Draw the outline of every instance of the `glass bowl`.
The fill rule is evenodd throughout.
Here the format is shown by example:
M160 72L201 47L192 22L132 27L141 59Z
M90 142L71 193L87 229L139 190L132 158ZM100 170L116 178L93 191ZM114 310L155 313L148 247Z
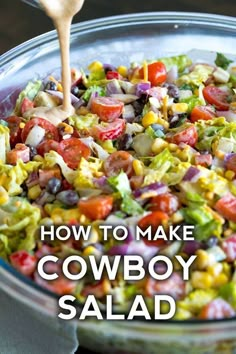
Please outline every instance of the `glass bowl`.
M111 17L93 20L73 25L71 33L71 62L74 67L84 67L93 60L99 60L109 63L123 64L129 62L137 61L188 52L193 59L207 59L213 56L209 51L219 51L233 56L236 46L236 18L207 14L167 12L158 13L154 12ZM78 322L79 344L101 353L166 354L181 354L185 352L189 354L236 354L236 319L231 319L214 321L158 322L142 321L114 322L89 320ZM10 112L18 93L30 79L44 76L60 71L60 64L58 43L55 30L23 43L0 57L0 98L1 106L0 115L4 117ZM57 296L41 288L30 280L21 275L0 258L0 287L11 296L45 315L58 316Z

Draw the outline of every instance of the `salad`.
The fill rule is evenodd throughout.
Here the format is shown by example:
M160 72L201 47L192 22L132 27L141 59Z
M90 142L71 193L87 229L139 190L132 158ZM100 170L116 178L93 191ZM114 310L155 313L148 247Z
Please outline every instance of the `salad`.
M182 55L116 67L108 63L92 62L87 71L72 69L71 100L76 112L58 125L35 114L35 108L46 107L50 109L61 104L63 97L63 91L60 80L52 76L46 79L29 82L19 95L11 115L0 119L0 256L7 261L20 272L45 288L60 295L72 293L82 302L92 293L102 304L105 294L115 295L116 306L127 306L136 294L142 294L148 302L155 294L170 294L177 302L176 320L199 319L216 319L236 316L236 68L231 61L221 53L217 53L214 64L198 62L193 63L187 55ZM43 280L36 271L38 259L47 254L57 255L62 260L70 254L82 255L85 259L89 256L141 254L146 262L156 254L163 254L172 259L179 254L186 259L196 253L197 258L192 267L189 281L183 281L178 264L174 264L174 272L168 280L157 281L148 276L140 282L128 282L119 277L112 282L105 277L100 282L92 281L89 275L76 283L61 277L52 281ZM177 241L169 242L144 240L137 242L134 236L135 224L144 230L151 225L153 233L161 225L166 228L171 225L194 225L194 241ZM71 225L92 225L92 234L89 241L40 241L40 225L50 226ZM130 232L127 241L119 242L111 237L104 242L98 226L105 223L111 225L125 225Z

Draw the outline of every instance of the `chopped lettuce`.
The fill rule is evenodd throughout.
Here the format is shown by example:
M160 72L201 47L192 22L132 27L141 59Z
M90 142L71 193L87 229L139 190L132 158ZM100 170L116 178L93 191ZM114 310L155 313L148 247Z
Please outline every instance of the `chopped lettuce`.
M201 64L196 64L193 70L187 74L185 74L179 77L177 81L177 84L180 86L184 84L189 84L198 87L204 82L208 79L209 75L211 75L214 69L212 66Z
M205 105L205 101L201 98L199 96L193 95L190 97L181 99L180 102L185 103L189 104L188 105L188 113L190 113L193 109L196 106L200 106Z
M219 295L222 297L231 304L234 309L236 309L236 283L234 282L230 282L230 283L223 285L219 290Z
M33 100L35 96L36 96L40 89L42 84L42 81L38 80L37 81L31 82L29 82L25 88L21 91L16 102L14 113L15 115L19 116L21 112L21 105L24 98L26 97L31 100Z
M21 184L27 179L29 174L37 169L42 164L39 162L31 161L27 163L23 163L22 160L18 160L17 164L15 166L3 164L0 164L0 185L5 188L9 195L10 196L14 196L18 195L23 192L22 191Z
M139 203L133 199L129 180L126 174L122 170L119 175L112 177L108 178L108 181L112 188L117 192L118 192L122 200L121 205L121 210L127 214L133 216L138 215L143 213L143 210Z
M41 213L39 208L33 205L25 199L17 197L12 197L7 204L1 207L0 212L1 214L2 210L5 214L4 221L0 226L0 234L8 237L8 240L1 235L1 242L5 241L4 242L5 248L9 248L12 252L23 249L28 251L32 250L35 246L35 233L38 228L41 217Z
M182 72L188 67L192 64L192 63L191 59L186 55L180 55L176 56L160 58L158 60L164 63L168 71L174 65L178 67L178 71L181 72Z
M228 67L230 63L231 64L233 61L227 58L224 54L217 52L217 55L215 60L215 64L219 67L223 68L225 71Z
M4 163L6 162L6 153L10 150L10 146L9 139L10 139L9 135L9 131L8 127L5 126L1 124L0 127L0 162L1 160L3 164Z
M183 300L178 302L178 307L187 310L196 315L199 313L203 306L207 304L217 296L217 291L212 289L202 290L204 289L198 289L193 291Z
M96 158L95 158L91 161L87 161L86 159L82 158L79 164L79 166L76 172L75 173L74 185L75 189L88 188L94 188L94 183L92 179L97 178L102 176L101 168L103 163L100 159Z
M85 92L82 97L86 102L88 102L90 98L93 93L97 93L99 97L100 96L105 96L105 89L99 86L95 85L91 86L85 91Z
M61 169L63 175L67 181L71 184L73 184L74 181L76 176L76 171L75 171L68 167L66 163L64 161L61 155L54 151L50 151L50 152L45 154L44 157L43 167L45 168L49 168L55 166L57 163Z
M76 115L69 117L69 124L76 127L78 130L82 130L87 129L93 126L94 125L98 124L99 120L99 118L96 114L88 113L89 114L76 116Z

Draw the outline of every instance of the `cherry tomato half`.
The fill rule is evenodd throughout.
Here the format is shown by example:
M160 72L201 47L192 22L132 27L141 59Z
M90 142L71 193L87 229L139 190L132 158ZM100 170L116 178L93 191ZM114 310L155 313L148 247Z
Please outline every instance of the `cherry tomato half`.
M219 199L215 205L215 209L225 218L228 220L235 222L236 222L236 197L230 194L228 194Z
M224 111L229 109L229 104L227 100L228 96L227 92L226 92L218 87L209 85L203 89L203 95L206 101L210 104L214 105L216 108L216 109Z
M89 148L80 140L76 138L70 138L68 139L62 140L59 144L57 151L63 158L66 163L70 168L75 169L77 168L80 161L82 157L86 159L91 155L91 152Z
M222 245L222 247L227 257L227 261L229 262L233 262L236 261L236 234L234 234L230 236L223 240Z
M166 140L171 143L177 144L184 143L194 147L198 139L198 135L196 127L192 124L187 125L189 126L184 126L180 127L177 131L171 132L166 135Z
M139 228L143 230L144 232L150 225L152 232L152 236L154 236L157 230L158 226L163 225L163 223L167 222L169 218L167 214L161 211L155 211L143 217L138 223ZM146 244L150 246L160 246L165 245L166 241L162 239L153 240L149 240L145 238L143 239L145 243Z
M174 195L170 193L164 193L166 194L161 194L154 197L150 199L150 205L149 210L154 211L160 211L164 212L169 215L170 215L177 211L179 207L179 203L178 198Z
M122 171L126 173L128 177L131 177L133 173L133 169L132 164L133 158L131 154L126 151L117 151L115 152L114 152L105 160L104 165L105 174L110 177L111 176L115 176L121 172Z
M45 138L48 139L52 139L56 141L59 141L59 134L57 128L51 123L45 119L36 117L37 118L33 118L27 122L25 126L22 131L21 137L23 142L25 142L30 131L33 127L37 125L46 130Z
M119 100L109 97L97 97L92 100L91 107L91 112L98 115L102 121L109 122L111 122L120 117L122 113L124 105L124 103L119 101Z
M167 294L171 296L175 299L179 299L183 298L186 293L186 285L180 274L176 272L173 272L173 273L168 279L164 280L158 281L150 277L148 278L146 283L145 286L145 291L147 295L147 296L152 297L156 294Z
M193 123L198 121L199 120L209 120L215 117L215 114L213 108L210 106L195 106L192 111L190 115L190 119Z
M82 198L79 202L79 206L80 212L90 219L92 220L105 219L110 213L112 209L113 205L113 197L109 195L100 195L98 196L83 200Z
M161 62L158 61L147 65L148 73L148 81L150 81L152 86L156 86L161 84L165 82L167 77L167 73L165 65ZM139 75L140 75L142 79L144 76L144 70L142 67L139 71Z
M45 140L38 145L37 148L37 152L39 155L44 156L45 153L47 153L52 150L55 151L57 151L59 144L60 143L56 141L51 139L47 139L49 140Z
M5 120L8 124L8 127L10 131L10 144L12 148L18 143L20 143L22 142L21 138L21 134L22 130L20 127L20 122L21 124L22 120L20 117L16 116L12 116L5 118Z
M90 134L97 139L103 141L108 140L112 140L116 139L124 133L125 129L125 121L126 120L117 118L113 122L109 123L103 123L107 125L101 125L103 124L93 126L90 131Z
M21 107L21 113L23 116L25 112L30 109L34 108L34 102L29 99L30 98L25 97L22 102Z

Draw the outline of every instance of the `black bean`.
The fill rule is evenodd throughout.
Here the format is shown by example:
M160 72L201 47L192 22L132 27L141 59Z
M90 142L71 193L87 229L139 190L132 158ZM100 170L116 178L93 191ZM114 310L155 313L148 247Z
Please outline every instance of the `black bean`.
M130 149L131 146L133 141L131 134L124 134L117 142L117 146L119 150L126 150Z
M72 206L77 204L79 200L79 197L76 191L70 190L66 190L61 192L56 195L56 199L60 201L64 204L68 206Z
M169 96L175 99L179 98L179 89L176 85L172 84L165 84L164 87L167 87L168 93Z
M74 86L71 88L71 92L74 96L78 96L79 94L79 90L78 86Z
M57 84L56 83L52 81L48 81L45 87L45 90L51 90L56 91L57 89Z
M210 248L216 246L218 243L218 238L215 236L211 236L207 239L209 240L206 240L206 244L207 248Z
M61 180L57 178L54 177L50 179L47 184L46 189L49 193L56 194L60 191L61 187Z

